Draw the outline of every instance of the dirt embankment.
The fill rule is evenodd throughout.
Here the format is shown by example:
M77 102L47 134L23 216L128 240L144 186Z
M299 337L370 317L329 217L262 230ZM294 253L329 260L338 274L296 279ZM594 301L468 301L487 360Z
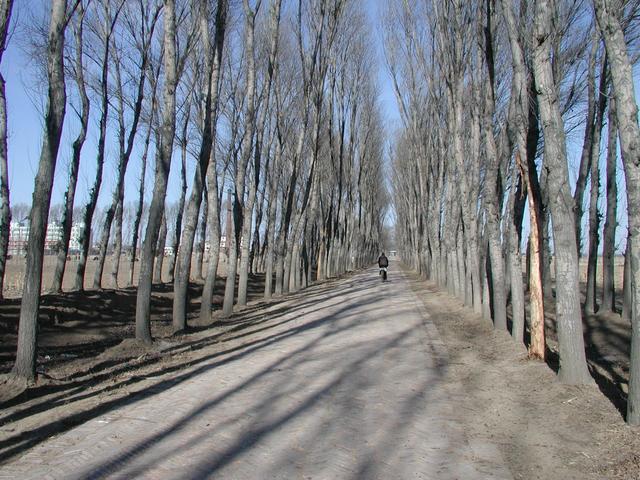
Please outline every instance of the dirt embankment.
M525 479L640 479L640 430L628 427L624 422L622 414L595 383L591 386L569 386L560 384L555 376L553 355L548 364L528 358L524 345L519 345L505 332L495 332L490 321L475 314L457 299L440 290L433 284L413 276L412 287L424 304L448 349L450 362L449 373L463 385L466 394L460 399L460 414L464 416L471 435L477 438L487 438L500 445L505 460L515 477ZM590 368L593 373L604 360L600 355L616 358L615 366L621 373L624 354L620 354L618 340L612 342L608 324L595 318L586 319ZM554 344L554 333L548 324L550 344ZM613 353L609 342L616 345Z

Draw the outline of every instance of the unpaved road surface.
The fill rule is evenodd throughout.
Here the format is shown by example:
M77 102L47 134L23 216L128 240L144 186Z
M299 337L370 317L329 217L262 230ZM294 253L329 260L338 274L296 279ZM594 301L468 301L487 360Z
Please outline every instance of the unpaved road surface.
M373 269L339 281L332 290L312 289L281 314L275 314L269 329L256 340L213 359L193 374L148 393L45 442L0 468L0 478L137 478L330 479L347 478L502 479L513 478L495 444L469 436L456 406L464 387L448 376L448 353L421 302L415 296L405 275L392 265L389 282L382 284Z

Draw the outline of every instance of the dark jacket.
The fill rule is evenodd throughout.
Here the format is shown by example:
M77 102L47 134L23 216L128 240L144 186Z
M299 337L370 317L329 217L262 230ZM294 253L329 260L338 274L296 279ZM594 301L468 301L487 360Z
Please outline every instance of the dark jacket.
M384 254L380 256L378 260L378 264L380 268L387 267L388 267L388 259Z

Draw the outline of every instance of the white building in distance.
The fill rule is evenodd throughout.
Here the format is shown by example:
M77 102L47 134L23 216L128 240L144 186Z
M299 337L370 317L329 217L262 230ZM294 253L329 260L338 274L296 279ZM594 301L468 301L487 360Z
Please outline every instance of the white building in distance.
M8 252L9 255L22 255L26 254L27 246L30 230L30 224L28 219L21 221L11 221L10 226ZM61 224L57 222L50 222L47 226L44 249L46 253L53 253L57 251L61 244L63 239L63 229ZM83 224L79 223L74 223L71 230L71 235L69 248L71 252L75 251L79 251L80 247L79 239Z

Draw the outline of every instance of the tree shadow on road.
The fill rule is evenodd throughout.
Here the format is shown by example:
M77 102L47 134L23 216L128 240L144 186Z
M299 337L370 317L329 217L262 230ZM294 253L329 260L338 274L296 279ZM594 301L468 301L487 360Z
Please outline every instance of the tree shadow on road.
M203 372L242 358L258 350L269 346L307 329L319 328L328 320L324 319L312 322L303 326L282 330L287 324L296 320L299 315L313 311L313 306L320 300L334 302L330 305L338 305L342 292L332 290L336 282L312 287L289 298L276 300L269 311L265 311L266 305L252 306L232 316L223 327L201 332L198 338L183 337L182 342L169 347L165 351L142 359L133 365L129 362L107 362L87 378L72 377L69 383L32 389L31 396L37 400L22 408L18 401L4 406L6 414L0 417L0 424L6 431L11 429L12 424L28 417L60 407L65 412L52 421L46 421L33 428L8 436L0 442L0 461L4 461L31 448L52 435L64 432L75 426L114 409L142 401L156 394L190 379ZM350 287L353 293L365 291L371 286L366 282ZM129 396L125 390L151 382L141 390ZM159 363L163 356L177 359L169 365ZM278 330L271 335L261 336L271 330ZM20 407L8 410L8 406Z
M357 417L363 413L357 400L374 394L374 385L362 371L375 370L393 359L398 351L420 347L417 342L415 325L391 335L371 341L363 338L361 342L348 345L359 353L344 364L340 355L326 355L326 348L340 336L355 328L362 328L362 320L370 314L376 322L388 321L388 314L370 306L379 300L372 299L331 310L318 319L283 332L251 352L268 346L272 347L284 340L303 333L314 334L313 338L292 351L285 353L238 384L222 392L155 433L82 475L87 478L102 478L115 474L135 477L148 473L160 462L210 443L214 445L213 449L202 456L203 460L181 471L180 478L200 478L214 475L271 435L277 435L287 426L306 417L307 421L316 413L319 404L330 396L334 408L329 417L320 415L313 419L316 428L303 433L296 450L284 448L294 456L306 451L318 450L318 443L329 436L329 430L337 428L344 422L360 423ZM381 412L388 418L377 419L388 424L385 435L372 441L353 466L358 475L374 475L377 467L401 448L397 441L410 426L435 392L446 371L446 365L437 365L434 376L424 375L422 365L412 365L412 374L403 379L413 385L413 393L401 402L397 410ZM266 377L284 369L290 373L279 377L257 401L209 429L199 429L205 418L216 417L216 408L259 383ZM252 421L243 427L227 446L216 448L215 437L224 429L240 424L248 414ZM330 373L326 379L303 372L303 368L319 358L324 358L323 370ZM263 472L266 478L290 467L297 459L285 457L273 460L274 472ZM294 408L283 410L279 406L290 395L297 395ZM197 435L185 435L186 440L179 438L179 433L199 431ZM172 454L159 446L170 441ZM205 366L202 374L219 365ZM333 453L327 450L324 454L328 462ZM295 440L283 438L283 443Z

